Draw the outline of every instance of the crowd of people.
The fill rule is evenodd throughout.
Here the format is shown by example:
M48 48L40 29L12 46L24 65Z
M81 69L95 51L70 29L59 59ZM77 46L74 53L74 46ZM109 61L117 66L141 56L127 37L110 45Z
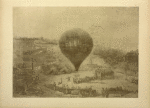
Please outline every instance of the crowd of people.
M86 76L85 78L73 78L73 82L76 84L87 82L93 80L97 78L95 77L90 77Z
M92 89L92 87L81 88L79 87L71 87L71 88L66 84L67 85L62 85L62 87L57 86L55 81L53 84L45 85L47 88L57 91L62 92L65 94L76 95L83 97L94 97L98 95L96 90Z
M123 89L122 86L118 86L113 88L111 87L109 88L105 87L107 88L102 88L102 96L108 98L109 96L109 94L120 94L118 95L122 96L128 93L132 92L134 91L130 91L126 89Z

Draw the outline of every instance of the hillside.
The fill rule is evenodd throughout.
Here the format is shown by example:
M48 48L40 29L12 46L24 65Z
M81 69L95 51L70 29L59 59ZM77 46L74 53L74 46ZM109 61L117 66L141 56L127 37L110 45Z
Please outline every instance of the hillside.
M138 50L128 52L124 52L120 50L115 49L105 48L96 47L94 51L93 50L93 54L98 56L103 59L104 59L104 61L112 66L112 67L126 69L124 70L130 71L136 73L138 73Z

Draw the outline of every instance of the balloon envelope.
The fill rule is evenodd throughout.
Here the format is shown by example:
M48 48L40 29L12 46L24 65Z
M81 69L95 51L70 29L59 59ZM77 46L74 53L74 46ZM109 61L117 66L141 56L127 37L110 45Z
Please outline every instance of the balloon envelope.
M75 68L77 72L79 68L84 59L89 55L92 50L93 46L93 41L89 34L85 31L81 29L77 29L79 28L75 29L69 30L63 33L59 41L59 46L63 54L72 62L75 67Z

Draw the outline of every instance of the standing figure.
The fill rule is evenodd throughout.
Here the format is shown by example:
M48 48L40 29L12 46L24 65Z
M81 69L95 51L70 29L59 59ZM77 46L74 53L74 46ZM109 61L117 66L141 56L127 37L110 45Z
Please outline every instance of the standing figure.
M54 81L53 85L53 89L56 90L56 83Z
M105 91L106 95L105 93L107 99L109 96L109 91L106 87L106 93Z
M104 98L105 94L105 90L106 89L102 88L102 95Z
M68 94L68 85L66 85L66 89L65 93Z

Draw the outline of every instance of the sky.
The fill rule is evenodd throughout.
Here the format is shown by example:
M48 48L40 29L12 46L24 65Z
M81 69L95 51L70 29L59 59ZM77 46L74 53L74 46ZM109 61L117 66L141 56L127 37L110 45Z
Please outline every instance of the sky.
M94 45L98 45L102 47L106 47L124 50L125 51L135 50L138 49L139 26L139 9L136 7L16 7L14 8L13 9L13 36L16 37L42 37L50 39L54 39L59 40L62 34L66 31L70 29L76 28L80 28L88 32L91 36L94 42Z

